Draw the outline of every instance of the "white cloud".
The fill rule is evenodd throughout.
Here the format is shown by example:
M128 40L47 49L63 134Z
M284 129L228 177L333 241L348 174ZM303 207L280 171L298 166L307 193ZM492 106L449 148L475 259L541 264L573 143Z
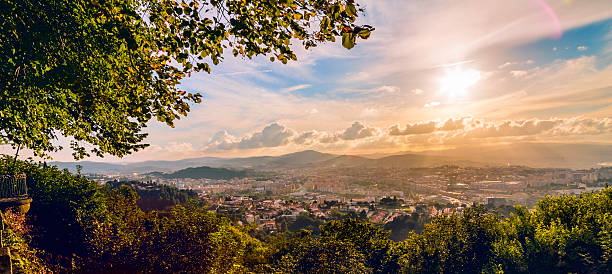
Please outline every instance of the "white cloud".
M579 51L585 51L589 48L586 46L578 46L577 49Z
M527 71L523 70L512 70L514 71L510 71L510 75L511 73L513 77L518 77L516 78L521 77L527 75Z
M399 92L400 90L400 88L395 86L383 85L385 86L382 86L372 90L374 92L381 92L392 93Z
M397 125L393 126L389 129L389 134L393 136L408 135L420 134L431 133L436 131L436 122L432 121L427 122L411 124L408 124L405 128L401 128Z
M499 123L481 123L482 126L473 128L465 132L466 136L472 138L486 138L495 137L518 136L533 135L538 134L553 128L561 122L560 120L543 120L531 119L533 120L519 121L506 121Z
M419 95L424 93L425 92L421 89L416 88L416 89L411 90L412 93L416 95Z
M366 89L358 89L342 88L334 92L341 94L363 94L382 95L386 95L400 92L400 88L396 86L387 85L383 85L374 88Z
M426 108L435 107L440 105L440 102L434 101L433 102L427 103L423 106Z
M465 128L465 123L471 121L471 117L463 117L461 118L450 118L438 125L438 130L443 131L451 131L463 129Z
M359 122L355 122L352 126L346 129L339 137L345 140L352 140L364 138L373 136L377 133L377 129L371 128L366 127L366 126Z
M299 90L310 88L313 85L307 84L303 84L301 85L297 85L283 89L282 92L286 93L290 93Z
M514 66L520 63L517 62L507 62L497 67L500 69L504 69L509 67Z
M556 127L551 132L551 134L558 135L597 135L601 134L612 133L612 118L605 118L597 119L581 117L575 117L573 118L565 119Z
M508 141L508 138L523 138L527 136L534 136L542 140L561 138L568 142L587 136L612 134L612 118L608 117L600 118L591 118L583 117L517 120L489 121L477 119L470 117L462 117L409 123L404 127L397 125L390 126L386 131L380 128L367 126L360 122L355 122L349 127L341 131L333 132L312 130L299 133L295 130L276 123L266 126L262 131L253 133L240 138L233 137L225 132L220 132L212 138L206 150L212 152L222 150L246 150L282 147L293 150L314 149L373 149L396 150L400 147L408 146L425 148L440 145L456 145L476 143L483 139L502 142Z
M277 123L272 123L264 128L262 131L253 133L247 136L238 139L228 134L224 131L218 133L212 138L207 147L207 150L213 151L220 150L245 149L253 149L269 147L276 147L285 145L289 143L290 138L294 136L296 132Z
M499 66L498 65L498 69L505 69L511 67L525 65L530 65L535 63L535 61L530 59L523 62L507 62Z

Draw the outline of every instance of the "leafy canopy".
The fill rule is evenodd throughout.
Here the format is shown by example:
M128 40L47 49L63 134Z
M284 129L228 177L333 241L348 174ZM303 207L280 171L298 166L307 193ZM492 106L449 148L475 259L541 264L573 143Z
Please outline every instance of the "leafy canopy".
M61 149L56 140L61 136L69 137L75 158L82 158L92 153L101 156L108 154L120 157L148 146L142 142L147 135L141 131L153 117L172 127L175 120L187 114L191 104L201 102L201 94L187 92L179 88L180 80L194 72L203 71L210 73L210 65L222 62L226 50L236 56L252 58L257 55L267 55L273 61L277 60L283 63L297 59L291 46L299 41L307 49L342 36L342 45L349 49L354 46L357 37L367 39L374 28L355 24L356 17L363 11L353 0L84 0L65 1L6 0L0 2L0 73L0 143L29 147L40 157Z

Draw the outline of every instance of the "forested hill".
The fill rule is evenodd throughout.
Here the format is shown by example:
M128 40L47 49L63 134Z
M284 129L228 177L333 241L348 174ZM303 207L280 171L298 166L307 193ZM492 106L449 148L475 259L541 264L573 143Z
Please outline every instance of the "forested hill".
M105 186L112 190L118 189L122 186L128 186L134 189L139 197L136 202L139 208L145 211L158 210L165 210L175 205L184 204L190 200L196 200L198 197L197 193L191 190L179 189L173 186L153 183L152 184L135 181L108 181Z
M192 167L184 169L171 173L166 173L156 172L148 173L149 176L170 179L180 179L184 178L201 179L207 179L228 180L234 178L239 178L252 177L260 175L260 174L252 170L238 170L223 168L216 168L205 166L200 167Z

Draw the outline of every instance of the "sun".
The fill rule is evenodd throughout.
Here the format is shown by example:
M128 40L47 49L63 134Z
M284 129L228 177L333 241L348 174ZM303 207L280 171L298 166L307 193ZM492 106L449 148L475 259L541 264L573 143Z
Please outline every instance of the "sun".
M445 94L452 96L464 94L467 92L468 88L474 85L481 79L481 75L480 71L473 69L463 69L457 66L458 67L447 68L444 76L440 80L440 91Z

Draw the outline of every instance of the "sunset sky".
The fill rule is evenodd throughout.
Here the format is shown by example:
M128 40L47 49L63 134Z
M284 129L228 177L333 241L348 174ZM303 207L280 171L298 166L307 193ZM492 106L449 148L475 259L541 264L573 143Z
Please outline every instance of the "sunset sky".
M297 50L298 61L284 65L270 62L264 57L252 60L228 57L209 74L197 74L183 81L183 88L204 94L204 100L172 128L153 121L148 128L150 148L127 157L122 161L169 160L205 156L228 156L276 155L309 149L337 153L357 154L440 149L479 144L523 142L557 142L612 143L612 2L608 0L470 0L456 1L416 0L360 0L367 14L359 20L377 28L368 41L359 40L357 46L349 51L338 43L322 45L312 50ZM70 150L54 154L54 160L71 161ZM106 157L106 161L118 161L112 157Z

